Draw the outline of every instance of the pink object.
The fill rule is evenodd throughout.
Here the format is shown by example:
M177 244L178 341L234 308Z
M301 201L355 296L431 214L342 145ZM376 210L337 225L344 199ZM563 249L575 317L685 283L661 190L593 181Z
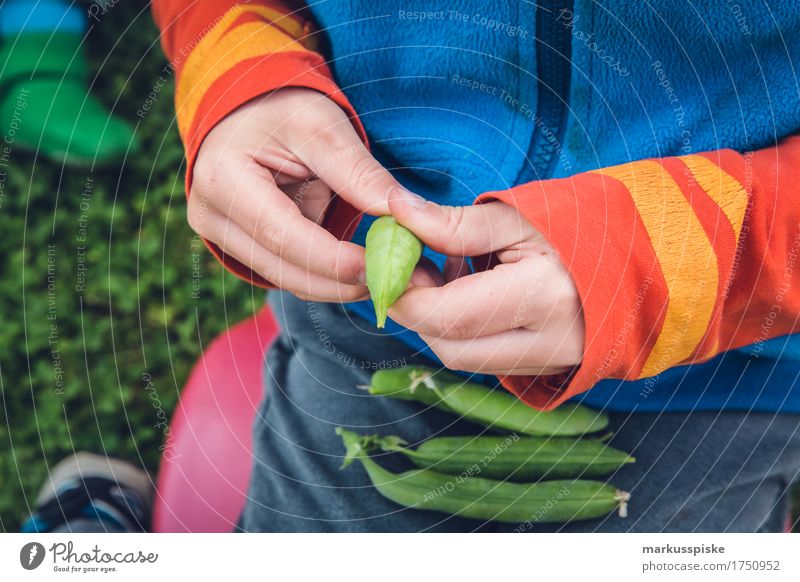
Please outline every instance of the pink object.
M245 501L252 464L252 426L262 395L262 371L264 354L278 333L278 326L269 308L265 307L255 316L237 324L213 340L194 367L172 418L158 477L153 520L154 532L228 532L233 530Z
M245 501L252 464L252 425L262 397L263 357L278 333L279 329L270 309L265 306L257 315L235 325L214 339L194 367L172 418L158 477L153 519L154 532L229 532L233 530ZM789 514L785 531L792 532L792 518Z

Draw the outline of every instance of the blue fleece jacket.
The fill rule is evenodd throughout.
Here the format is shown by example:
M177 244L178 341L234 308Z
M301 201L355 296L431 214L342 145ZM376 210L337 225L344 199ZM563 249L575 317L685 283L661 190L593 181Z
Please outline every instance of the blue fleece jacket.
M377 158L408 188L443 205L470 205L479 194L542 179L559 177L642 159L728 148L743 151L762 148L800 130L800 91L795 65L800 62L800 8L794 0L678 0L653 4L611 0L489 3L467 0L436 4L414 0L370 2L312 2L312 12L329 37L331 64L337 81L359 113ZM730 351L704 364L674 368L654 378L633 382L604 381L579 398L590 404L617 410L747 409L800 412L800 335L771 340L759 346ZM416 334L390 324L386 331L435 358ZM351 304L352 311L375 321L370 303ZM355 237L361 243L371 220L364 220ZM436 262L443 259L427 251Z

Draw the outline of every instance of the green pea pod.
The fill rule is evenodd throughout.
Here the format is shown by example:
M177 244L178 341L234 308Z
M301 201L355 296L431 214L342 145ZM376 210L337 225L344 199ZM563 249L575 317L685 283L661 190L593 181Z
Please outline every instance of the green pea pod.
M413 233L401 225L391 216L381 216L371 226L366 237L366 270L367 284L375 310L378 328L384 328L388 309L405 291L422 251L422 244Z
M388 499L404 507L439 511L467 518L513 523L555 522L560 523L597 518L617 510L622 518L626 515L629 494L604 483L585 480L560 480L535 483L511 483L476 477L447 475L427 469L418 469L396 474L386 470L369 457L369 451L376 446L375 437L363 437L338 427L336 431L342 438L347 450L343 468L356 459L362 464L376 490Z
M465 382L464 378L442 369L437 370L422 366L404 366L376 371L371 377L369 385L363 387L372 395L389 397L395 399L421 402L428 405L442 407L449 412L449 409L443 406L438 391L432 387L442 388L448 385L456 385Z
M480 384L467 382L455 375L421 366L409 366L378 371L373 374L368 389L371 394L406 400L412 400L437 407L493 429L519 433L531 436L558 436L569 437L598 432L608 427L608 417L603 413L575 404L565 404L552 411L546 412L538 411L503 390L494 390Z
M440 437L427 440L414 449L408 448L403 440L396 436L378 437L376 443L383 451L401 453L421 468L428 468L451 475L479 475L486 478L517 481L531 481L539 479L589 478L605 476L636 460L622 451L606 445L596 439L583 439L522 437L514 434L506 436L488 436Z

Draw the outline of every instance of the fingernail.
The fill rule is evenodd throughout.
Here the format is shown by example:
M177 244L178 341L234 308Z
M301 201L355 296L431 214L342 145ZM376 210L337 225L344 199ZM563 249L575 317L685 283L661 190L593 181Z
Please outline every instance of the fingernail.
M424 208L429 202L420 196L405 189L400 187L396 189L399 194L399 196L405 203L413 208L420 209Z
M366 274L366 270L362 270L358 273L357 278L357 283L360 285L365 286L366 284L367 279Z

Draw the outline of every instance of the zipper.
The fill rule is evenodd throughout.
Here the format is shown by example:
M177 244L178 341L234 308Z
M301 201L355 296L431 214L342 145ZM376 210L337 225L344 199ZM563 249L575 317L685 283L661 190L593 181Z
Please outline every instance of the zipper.
M559 150L563 148L562 142L566 118L566 106L570 85L571 61L571 36L569 27L558 20L563 11L572 11L574 0L558 0L536 5L536 31L537 105L536 116L533 120L536 126L529 152L529 160L537 180L551 178L554 172Z

